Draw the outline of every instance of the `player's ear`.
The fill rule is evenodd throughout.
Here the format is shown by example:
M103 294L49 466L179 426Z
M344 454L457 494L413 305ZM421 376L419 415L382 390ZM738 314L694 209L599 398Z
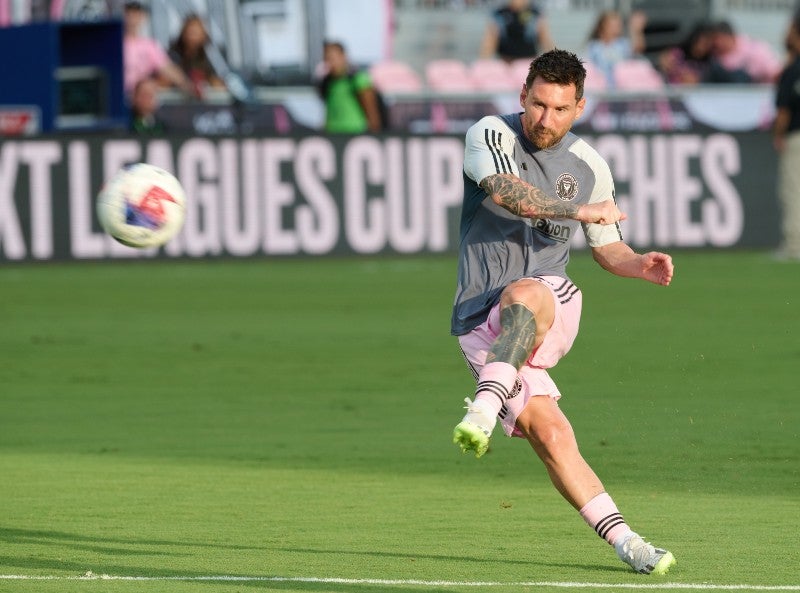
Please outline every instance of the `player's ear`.
M582 114L585 107L586 102L586 98L582 97L577 103L576 108L576 112L575 117L576 121L581 115Z
M523 84L520 94L519 100L520 104L524 111L525 105L525 101L526 99L528 94L528 90L525 84Z

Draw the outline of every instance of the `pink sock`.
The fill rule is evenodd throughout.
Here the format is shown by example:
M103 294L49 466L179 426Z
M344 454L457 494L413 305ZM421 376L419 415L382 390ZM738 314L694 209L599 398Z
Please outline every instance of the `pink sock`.
M480 371L475 396L475 401L482 401L493 410L496 416L514 388L517 377L517 370L513 365L503 362L493 362L485 365Z
M592 499L580 510L580 513L589 526L593 528L599 536L606 540L609 544L614 545L620 536L630 531L630 528L625 522L612 499L607 493L603 492Z

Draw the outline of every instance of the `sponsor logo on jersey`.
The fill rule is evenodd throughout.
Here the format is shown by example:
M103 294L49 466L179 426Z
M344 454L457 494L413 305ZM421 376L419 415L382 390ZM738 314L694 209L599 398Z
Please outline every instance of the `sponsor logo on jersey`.
M538 233L556 242L563 243L568 242L571 236L571 228L566 225L546 219L538 219L533 222L533 229Z
M556 182L556 194L558 198L564 201L569 201L574 199L578 193L578 182L572 174L568 173L563 173L558 178Z

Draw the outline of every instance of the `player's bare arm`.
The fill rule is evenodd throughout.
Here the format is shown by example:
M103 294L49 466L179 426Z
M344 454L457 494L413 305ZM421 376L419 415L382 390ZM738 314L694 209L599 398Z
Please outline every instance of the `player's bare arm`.
M626 215L619 210L613 200L581 205L577 205L550 197L545 192L514 175L505 173L491 175L483 179L480 184L494 202L515 215L530 218L571 219L587 223L612 224L625 219Z
M576 219L578 214L578 206L552 198L540 189L527 183L513 174L504 174L491 175L483 179L480 184L494 202L515 215L530 218Z
M639 254L632 250L626 243L619 241L600 247L593 248L592 253L595 260L601 267L616 275L624 277L640 278L658 285L667 286L671 283L674 272L674 265L670 255L659 252L650 252Z

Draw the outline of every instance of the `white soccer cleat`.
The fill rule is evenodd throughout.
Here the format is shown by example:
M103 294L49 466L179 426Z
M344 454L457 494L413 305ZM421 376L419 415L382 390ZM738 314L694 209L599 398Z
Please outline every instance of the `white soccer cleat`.
M615 545L615 549L620 559L632 567L636 572L644 574L655 574L662 575L667 573L672 566L676 564L676 560L672 553L666 550L654 547L634 532L631 532Z

